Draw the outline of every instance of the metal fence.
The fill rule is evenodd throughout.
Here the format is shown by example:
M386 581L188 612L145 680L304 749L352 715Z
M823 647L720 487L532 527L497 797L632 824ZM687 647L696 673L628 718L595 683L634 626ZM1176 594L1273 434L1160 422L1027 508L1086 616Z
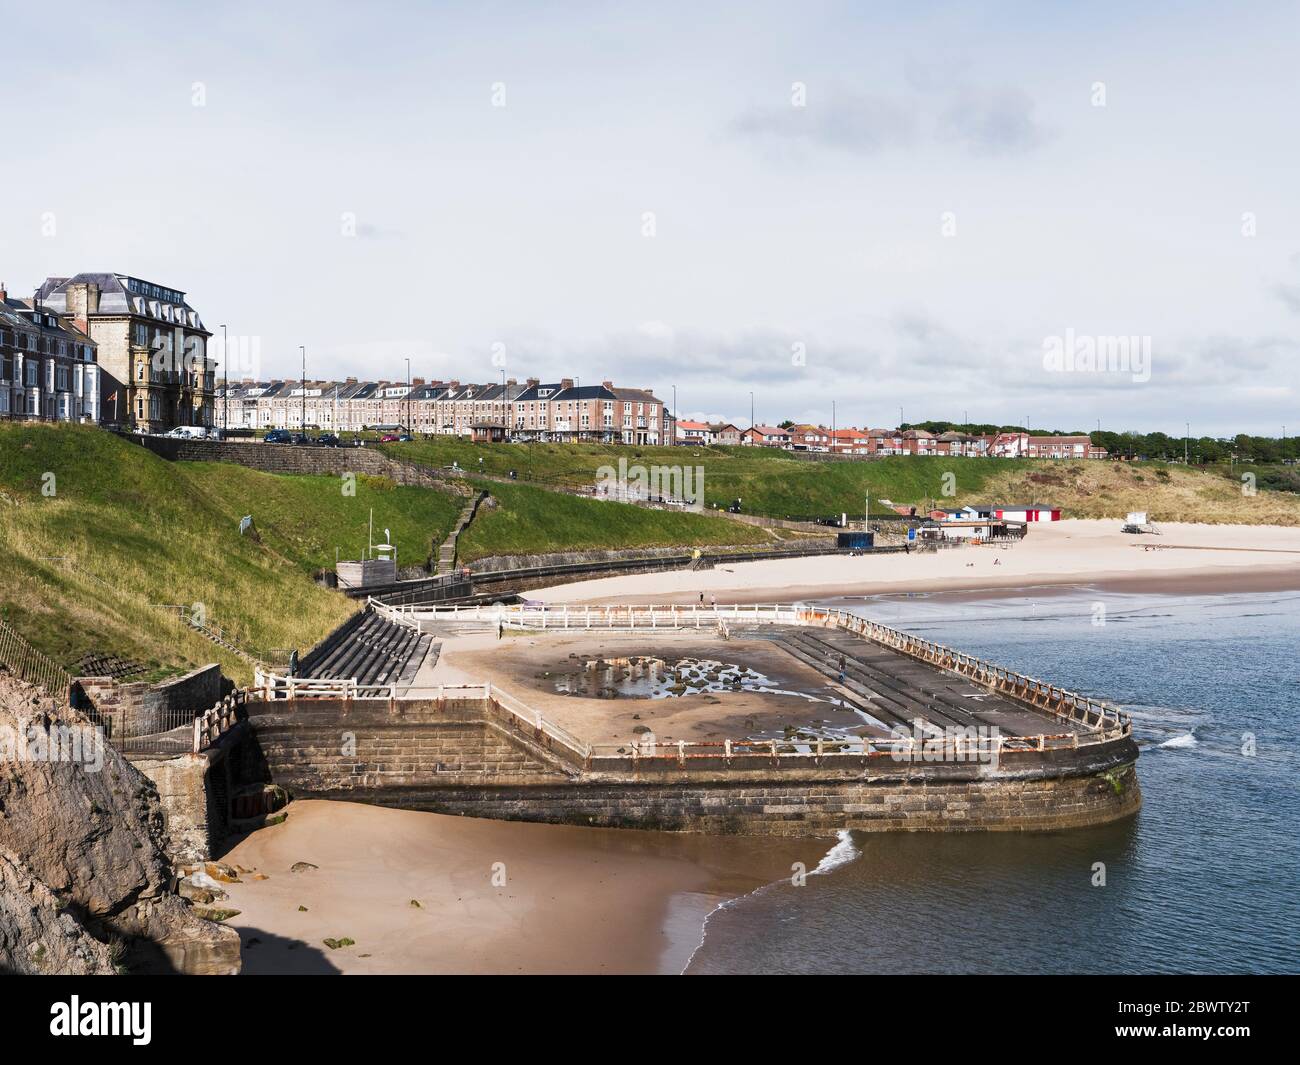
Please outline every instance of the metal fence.
M45 688L56 700L68 701L72 677L65 669L48 656L34 648L17 632L0 620L0 662L22 681Z

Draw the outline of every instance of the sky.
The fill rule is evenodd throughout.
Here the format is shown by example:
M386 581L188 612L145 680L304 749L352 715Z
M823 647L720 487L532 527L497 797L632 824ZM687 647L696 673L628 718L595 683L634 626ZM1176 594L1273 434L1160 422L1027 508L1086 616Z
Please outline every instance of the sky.
M224 323L240 353L231 376L297 377L305 345L308 377L405 378L481 381L568 377L655 389L685 417L751 423L781 419L873 427L931 419L1090 429L1206 434L1299 432L1300 140L1293 134L1300 37L1296 5L983 3L298 4L66 3L54 22L39 7L6 10L0 83L8 133L0 183L0 280L24 296L46 276L115 270L185 291L211 330Z

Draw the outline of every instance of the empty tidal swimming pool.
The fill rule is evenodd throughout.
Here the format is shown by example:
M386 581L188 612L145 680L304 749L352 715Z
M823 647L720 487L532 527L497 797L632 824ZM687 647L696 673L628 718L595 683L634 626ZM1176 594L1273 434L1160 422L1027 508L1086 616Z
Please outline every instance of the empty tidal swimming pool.
M658 741L830 737L887 731L844 700L835 680L785 652L771 639L747 636L723 641L710 633L660 631L654 634L584 633L508 637L505 642L468 637L445 640L439 668L491 681L536 707L548 718L595 743L631 743L652 732Z

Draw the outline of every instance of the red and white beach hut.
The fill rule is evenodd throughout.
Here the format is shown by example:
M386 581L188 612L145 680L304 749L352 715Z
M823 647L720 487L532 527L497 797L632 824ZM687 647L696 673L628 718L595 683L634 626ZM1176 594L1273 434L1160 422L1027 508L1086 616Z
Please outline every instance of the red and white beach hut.
M995 510L994 517L1001 519L1030 522L1057 521L1061 520L1061 512L1059 508L1048 505L1034 503L1025 505L1010 505Z

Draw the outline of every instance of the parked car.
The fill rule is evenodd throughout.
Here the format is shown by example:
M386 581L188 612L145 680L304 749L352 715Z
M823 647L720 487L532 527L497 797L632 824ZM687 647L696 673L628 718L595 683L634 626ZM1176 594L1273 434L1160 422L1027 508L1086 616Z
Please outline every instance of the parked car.
M341 444L336 434L325 433L316 438L315 443L320 446L333 447L337 447Z
M303 433L294 433L289 442L295 445L310 445L312 442L311 438Z
M277 429L267 432L264 438L264 443L273 443L277 444L284 443L293 443L292 435L286 430Z
M413 436L404 433L397 437L397 442L411 442L414 440Z
M399 442L399 437L395 434L385 434L381 436L380 441L385 443L392 442Z
M205 427L201 426L177 426L163 434L165 437L187 439L202 439L206 437L207 431Z

